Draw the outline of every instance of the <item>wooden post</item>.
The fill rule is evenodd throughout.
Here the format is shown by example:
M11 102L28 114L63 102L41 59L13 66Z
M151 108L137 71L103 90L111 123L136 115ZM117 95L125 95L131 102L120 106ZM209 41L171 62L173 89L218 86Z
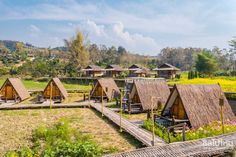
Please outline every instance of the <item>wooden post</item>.
M186 123L184 123L182 133L183 141L187 140L186 139L186 133L185 135L186 127Z
M170 131L171 130L167 129L168 135L168 143L171 143L170 136Z
M130 115L131 113L131 105L132 104L128 103L128 111Z
M90 101L91 97L90 99L90 92L88 96L89 102L89 108L91 108L91 104Z
M102 95L101 99L102 97L101 103L102 101L102 107L101 105L102 109L101 107L102 113L102 118L104 116L103 111L104 104L103 103L103 88L102 91Z
M50 109L52 109L52 82L51 80L50 87Z
M120 132L122 132L122 90L120 93Z
M155 97L151 97L151 112L152 126L152 146L154 146L155 140L155 134L154 130L155 126L154 118L153 109L154 108L153 99Z
M222 132L224 135L224 113L223 115L224 111L224 98L222 94L221 95L219 100L220 110L221 122Z

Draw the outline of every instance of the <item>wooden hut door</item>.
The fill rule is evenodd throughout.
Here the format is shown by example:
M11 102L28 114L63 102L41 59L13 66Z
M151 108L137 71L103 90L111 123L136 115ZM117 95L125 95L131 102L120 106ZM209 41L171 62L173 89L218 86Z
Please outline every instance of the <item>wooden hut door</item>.
M185 112L181 99L178 97L177 97L171 109L172 115L176 117L174 118L180 119L184 119L186 117L185 114L186 116Z
M7 100L8 99L12 99L13 97L13 87L9 85L6 85L5 89L6 87L6 94L5 92L6 95Z

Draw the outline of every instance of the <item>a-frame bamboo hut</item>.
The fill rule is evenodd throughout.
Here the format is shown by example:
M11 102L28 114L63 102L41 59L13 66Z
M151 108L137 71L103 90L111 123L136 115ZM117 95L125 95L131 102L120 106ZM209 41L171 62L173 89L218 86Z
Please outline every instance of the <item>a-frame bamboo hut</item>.
M68 95L67 91L66 90L63 85L59 79L60 78L52 78L47 85L43 92L43 98L46 99L50 99L50 98L54 101L58 102L62 102L63 100L67 99Z
M206 125L214 121L220 121L220 109L219 100L222 95L224 102L224 110L223 114L224 116L224 120L227 121L235 120L235 117L230 106L219 85L215 84L216 85L175 85L173 90L162 112L161 116L167 120L174 117L178 122L178 120L182 121L187 121L190 127L196 129L204 125Z
M103 99L107 99L109 101L113 99L117 94L118 96L120 92L118 87L114 80L115 79L109 78L100 78L102 79L98 79L95 84L94 87L91 92L91 98L97 99L101 99L102 95L103 97Z
M129 97L128 110L128 112L143 112L150 111L152 108L152 106L154 110L159 108L160 106L165 104L170 94L170 91L167 84L165 80L159 79L161 80L155 79L145 79L143 80L135 80L131 89Z
M4 100L6 101L4 102L11 101L20 102L30 97L30 95L25 87L19 78L8 78L4 83L1 88L0 91L1 99Z

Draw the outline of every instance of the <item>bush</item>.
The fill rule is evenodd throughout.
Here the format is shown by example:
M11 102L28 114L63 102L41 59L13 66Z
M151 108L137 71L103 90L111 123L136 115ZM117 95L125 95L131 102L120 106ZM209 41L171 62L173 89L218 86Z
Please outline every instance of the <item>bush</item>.
M30 148L26 147L21 147L19 150L15 151L9 151L3 156L6 157L31 157L35 156L34 153Z
M199 128L196 130L190 130L187 132L186 133L186 140L194 140L202 138L210 137L220 135L222 134L220 122L214 122L210 124ZM167 142L168 142L168 133L166 128L158 125L155 125L155 129L154 130L156 135L160 137ZM236 122L232 123L227 122L229 123L225 124L225 133L228 133L236 131ZM175 142L182 141L182 134L170 134L170 138L171 142ZM144 123L143 127L148 130L151 131L152 129L152 121L150 120L145 120Z

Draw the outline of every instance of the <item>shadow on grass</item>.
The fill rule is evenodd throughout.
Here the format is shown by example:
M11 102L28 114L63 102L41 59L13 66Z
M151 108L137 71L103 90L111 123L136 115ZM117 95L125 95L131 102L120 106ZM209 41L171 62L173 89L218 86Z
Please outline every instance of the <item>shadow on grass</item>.
M98 117L102 119L113 128L118 132L119 132L120 137L121 136L129 142L129 143L137 148L140 148L145 147L143 144L134 137L128 133L124 130L122 131L124 132L121 132L119 131L120 127L112 122L112 121L108 119L108 118L104 116L103 118L102 115L102 114L94 109L91 108L91 109Z

